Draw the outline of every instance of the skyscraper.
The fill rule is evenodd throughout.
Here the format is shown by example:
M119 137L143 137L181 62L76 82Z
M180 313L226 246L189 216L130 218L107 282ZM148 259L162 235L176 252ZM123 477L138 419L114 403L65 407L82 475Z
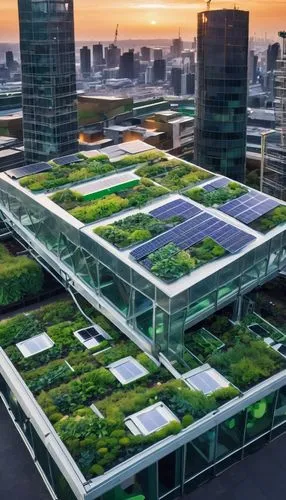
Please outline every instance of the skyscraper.
M78 132L76 94L75 48L74 39L74 23L73 0L50 0L43 2L32 0L18 0L20 31L20 46L22 66L23 122L25 157L26 162L46 161L51 158L72 153L78 150L77 136Z
M165 81L166 77L166 60L164 59L158 59L154 61L153 66L153 78L155 83L159 81Z
M171 53L171 54L174 58L178 58L181 57L181 54L183 50L183 42L181 36L180 36L177 38L172 40Z
M149 62L151 58L151 49L148 47L147 47L143 46L145 47L141 47L141 56L143 61L147 61Z
M198 16L198 68L196 126L195 135L195 160L198 165L241 181L244 180L246 151L247 92L248 33L249 17L249 12L233 9L225 9L201 12Z
M127 52L123 53L120 57L120 61L119 74L120 78L127 78L131 79L131 80L135 78L134 63L134 51L135 50L131 49Z
M80 50L80 63L81 73L84 78L86 78L90 76L91 72L91 53L90 49L86 46L83 46Z
M153 52L154 61L158 60L162 60L163 58L163 49L159 48L155 48L154 47Z
M9 70L13 69L14 63L14 59L13 52L11 51L7 51L6 54L6 66Z
M94 72L104 64L103 51L103 45L100 43L93 45L93 66Z
M107 68L114 68L119 66L120 58L121 51L120 48L113 44L110 44L109 47L106 47L105 52Z
M248 61L248 81L252 84L256 84L257 80L257 72L258 60L258 56L256 55L255 54L254 50L250 50L249 52Z

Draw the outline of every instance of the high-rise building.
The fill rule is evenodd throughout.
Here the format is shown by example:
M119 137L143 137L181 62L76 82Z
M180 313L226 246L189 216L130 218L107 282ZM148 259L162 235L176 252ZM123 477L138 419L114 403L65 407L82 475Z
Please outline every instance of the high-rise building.
M245 173L246 145L247 99L248 77L247 79L249 13L236 9L226 9L201 12L198 16L197 91L197 102L195 140L195 160L197 164L214 171L242 181Z
M120 48L113 44L110 44L109 47L106 47L105 54L107 68L114 68L119 66L120 60L120 56L121 52Z
M103 49L103 45L100 43L93 45L93 66L94 72L104 64Z
M277 42L273 44L268 46L267 53L267 71L273 71L276 69L276 65L279 54L280 48L280 44Z
M153 67L153 79L155 83L159 81L165 81L166 77L166 60L162 59L156 59L158 60L154 60Z
M42 2L37 2L33 0L19 0L20 45L22 69L23 117L23 126L25 157L27 163L45 161L53 157L69 154L78 151L78 135L75 57L73 0L57 0Z
M148 63L151 59L151 49L148 47L144 47L146 46L142 47L141 48L141 57L143 61L148 61Z
M135 78L134 56L134 51L133 49L129 49L129 51L124 53L120 56L119 77L122 78L127 78L131 79L131 80Z
M175 58L181 57L181 54L183 50L183 42L181 37L180 36L177 38L172 40L171 53L171 55Z
M158 60L162 60L163 58L163 49L159 48L154 48L153 51L153 57L154 61Z
M83 46L80 50L80 63L81 73L84 78L86 78L90 77L91 71L91 51L87 46Z
M7 51L6 54L6 66L9 70L13 69L14 63L14 59L13 52L11 51Z
M174 95L181 95L182 91L182 75L183 73L182 68L178 67L173 67L171 71L171 83L174 91Z

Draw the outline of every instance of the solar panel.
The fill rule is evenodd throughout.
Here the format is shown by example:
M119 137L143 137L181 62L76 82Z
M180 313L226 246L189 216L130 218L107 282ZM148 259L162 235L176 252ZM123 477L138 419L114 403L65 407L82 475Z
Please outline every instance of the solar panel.
M154 432L156 430L168 423L168 421L157 409L153 409L140 415L137 417L140 422L144 426L148 433Z
M16 344L17 347L25 358L27 358L34 355L44 351L52 347L53 347L54 343L46 333L41 333L43 334L37 335L26 340Z
M204 372L196 374L191 377L186 379L193 387L197 388L197 389L205 394L208 394L213 392L220 388L221 388L221 384L206 371L204 371Z
M249 224L279 205L278 201L270 199L266 195L252 191L242 196L237 199L226 203L220 207L221 211L237 219L246 224Z
M135 359L131 356L129 356L113 363L110 365L108 367L113 375L123 384L127 384L140 378L148 374L148 371Z
M128 362L123 363L117 367L117 371L127 382L135 377L141 376L142 372L142 370L136 365L130 361L126 361Z
M16 180L27 176L52 170L52 166L47 163L43 162L39 163L37 163L13 169L6 171L6 174L12 179L16 179Z
M202 212L198 207L191 203L181 199L178 199L166 204L163 206L150 212L150 216L151 215L162 220L166 220L172 217L180 216L186 220L189 219Z
M53 159L54 162L58 165L62 166L69 165L73 163L77 163L82 161L84 160L80 158L76 155L68 155L66 156L65 156Z
M222 177L204 186L203 187L205 191L210 192L220 188L224 187L230 183L229 179Z

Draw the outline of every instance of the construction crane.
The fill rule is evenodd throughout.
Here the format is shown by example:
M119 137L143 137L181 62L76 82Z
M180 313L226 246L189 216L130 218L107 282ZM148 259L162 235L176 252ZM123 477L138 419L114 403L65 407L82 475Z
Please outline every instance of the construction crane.
M116 28L114 41L114 45L116 45L118 38L119 28L119 24L117 24Z
M211 0L207 0L206 4L207 2L207 11L211 10L210 9Z

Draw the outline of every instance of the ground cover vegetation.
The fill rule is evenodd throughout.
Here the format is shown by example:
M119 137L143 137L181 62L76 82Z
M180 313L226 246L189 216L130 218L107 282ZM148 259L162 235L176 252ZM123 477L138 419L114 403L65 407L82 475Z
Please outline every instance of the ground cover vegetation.
M258 219L249 225L252 228L263 233L265 233L276 227L281 224L286 223L286 206L278 206L273 210Z
M150 215L142 213L138 213L138 214L130 216L106 226L101 226L94 229L94 232L119 248L124 248L150 239L174 227L185 220L181 217L175 216L163 221Z
M137 166L138 164L158 161L165 157L164 153L157 151L128 156L116 162L111 163L107 155L101 154L91 158L87 158L83 155L79 154L78 156L82 161L63 166L57 164L53 161L49 162L53 170L28 176L23 178L19 181L21 186L25 187L34 192L45 190L52 190L65 185L77 183L83 181L105 176L109 174L117 171L123 168L131 167L132 165Z
M236 182L230 181L226 186L215 190L208 193L203 187L195 187L183 193L191 199L202 204L207 207L219 206L228 201L239 197L248 192L247 188Z
M30 295L36 295L42 289L44 278L44 276L41 268L37 262L26 256L15 256L10 253L2 243L0 246L0 305L3 306L18 302Z
M156 442L178 432L238 394L237 390L231 387L217 391L210 396L205 396L201 393L190 389L181 380L173 380L165 368L159 366L133 343L123 338L107 319L91 310L87 311L93 316L93 320L108 332L112 339L101 343L97 348L88 351L73 335L74 331L86 325L87 321L81 315L73 303L69 301L62 301L42 308L25 315L20 315L0 323L0 344L17 368L84 474L88 478L98 475ZM173 411L180 421L173 421L158 431L148 436L133 436L124 423L124 417L149 406L161 400ZM127 356L132 356L148 370L148 375L123 387L109 370L107 365ZM56 344L51 349L28 358L23 357L15 344L45 331ZM94 403L104 418L100 418L89 406Z
M165 281L172 282L189 273L195 269L209 262L225 255L225 250L213 240L211 238L207 237L199 243L185 250L181 250L176 244L170 243L161 248L148 256L151 272Z
M91 223L130 208L135 208L140 207L153 199L169 193L165 188L156 185L148 179L142 179L138 185L120 192L120 194L112 194L104 197L98 200L89 201L85 201L81 195L70 190L61 191L54 194L50 199L66 210L73 216L84 223Z
M140 176L149 178L153 180L172 191L178 191L194 185L206 179L213 177L213 174L197 167L191 164L186 163L180 160L172 159L159 162L154 165L143 166L138 168L135 173Z

